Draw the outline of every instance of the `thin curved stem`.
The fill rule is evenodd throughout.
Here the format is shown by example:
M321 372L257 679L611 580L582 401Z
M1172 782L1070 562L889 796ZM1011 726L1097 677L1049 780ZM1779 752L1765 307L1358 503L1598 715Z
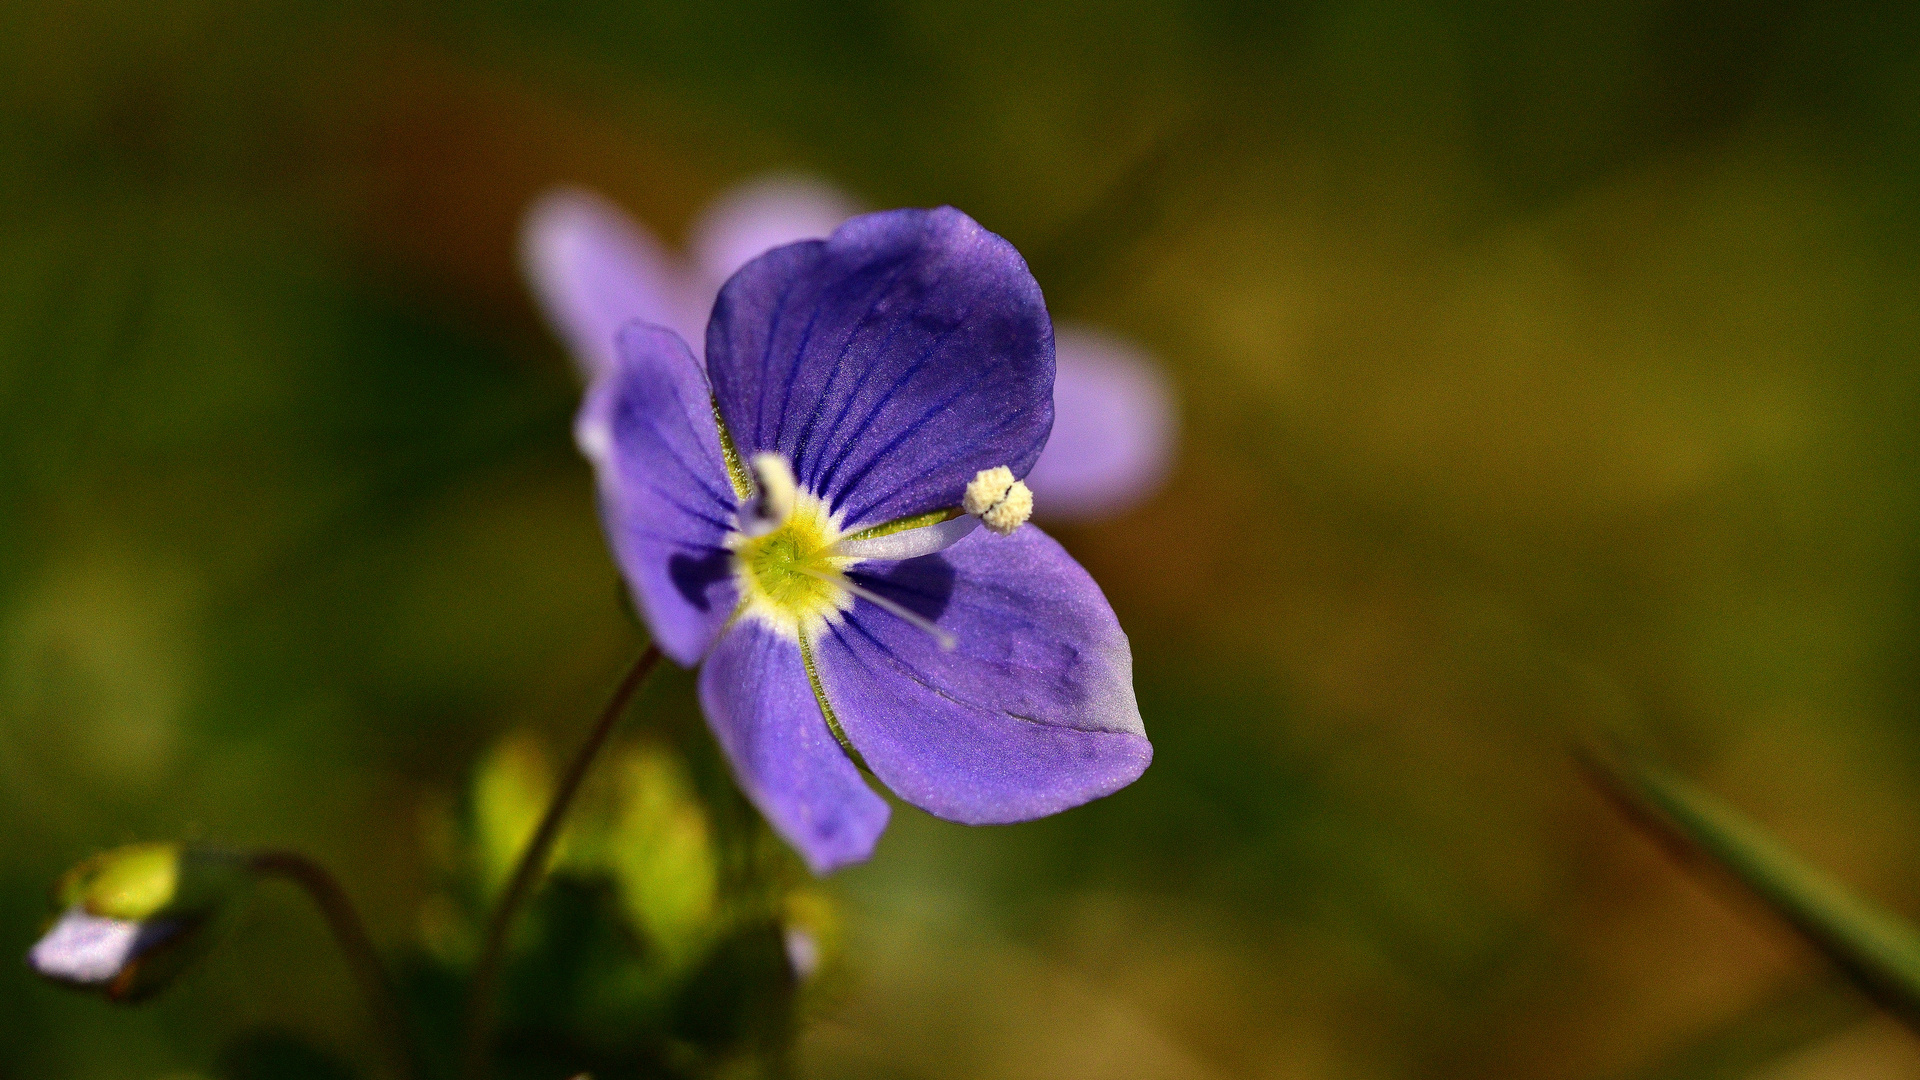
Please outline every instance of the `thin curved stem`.
M299 852L288 850L266 850L250 854L247 865L258 875L284 878L303 889L313 901L328 924L357 983L398 1076L410 1079L417 1075L417 1062L404 1015L391 983L363 923L346 892L335 877L321 865Z
M521 856L509 884L493 914L466 1001L462 1075L470 1080L484 1080L489 1071L488 1051L496 1018L493 1001L504 961L506 942L516 914L530 897L544 871L572 803L592 765L637 690L662 657L657 647L650 644L622 679L584 743L575 754L533 836Z

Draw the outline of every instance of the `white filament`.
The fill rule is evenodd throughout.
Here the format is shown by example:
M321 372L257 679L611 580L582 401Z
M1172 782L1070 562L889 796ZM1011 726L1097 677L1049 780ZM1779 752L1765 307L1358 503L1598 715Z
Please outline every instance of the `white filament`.
M810 568L800 567L801 572L844 589L848 592L870 602L932 636L943 650L951 652L957 645L957 640L954 636L923 616L886 597L855 583L843 576L835 577Z

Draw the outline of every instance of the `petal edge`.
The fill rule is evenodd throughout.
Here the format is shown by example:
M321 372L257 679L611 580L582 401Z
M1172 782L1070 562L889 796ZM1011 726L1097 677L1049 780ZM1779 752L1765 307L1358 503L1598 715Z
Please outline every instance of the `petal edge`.
M703 374L679 335L664 327L634 322L619 334L616 366L590 387L575 425L582 453L594 464L603 523L614 557L662 651L682 666L692 666L709 647L737 602L730 555L723 543L736 511Z

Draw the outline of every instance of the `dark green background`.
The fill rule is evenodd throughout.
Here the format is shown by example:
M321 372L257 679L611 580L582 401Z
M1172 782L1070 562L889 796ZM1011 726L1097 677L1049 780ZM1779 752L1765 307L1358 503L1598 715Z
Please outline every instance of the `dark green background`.
M1597 1077L1920 1075L1920 1049L1872 1022L1764 918L1690 881L1615 818L1566 760L1568 734L1598 724L1629 728L1849 881L1908 915L1920 913L1920 581L1920 16L1911 5L1575 3L659 4L100 4L7 0L0 16L0 957L25 952L55 874L100 846L151 837L301 845L338 868L390 946L416 936L429 875L419 823L502 732L529 726L569 742L634 648L568 426L577 388L514 272L517 213L548 182L598 186L675 241L709 197L772 168L827 176L872 206L956 204L1027 252L1056 314L1095 322L1150 347L1179 386L1185 436L1168 486L1123 519L1058 531L1107 589L1131 637L1155 766L1106 802L1035 825L968 831L902 808L873 862L832 879L847 948L842 976L811 1005L801 1061L813 1077ZM280 1030L352 1060L371 1060L347 978L299 899L269 888L205 965L154 1006L123 1011L13 975L0 978L0 1078L212 1077L231 1037ZM684 709L684 674L646 700Z

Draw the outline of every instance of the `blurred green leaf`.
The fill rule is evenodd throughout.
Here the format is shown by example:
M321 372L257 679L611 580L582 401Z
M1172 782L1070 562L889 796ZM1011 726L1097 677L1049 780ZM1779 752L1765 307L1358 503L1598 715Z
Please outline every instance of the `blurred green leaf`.
M520 854L536 828L552 789L552 774L540 742L525 735L502 740L485 759L476 775L474 790L474 813L483 895L493 897L504 887Z
M630 746L609 766L618 789L614 823L606 854L630 916L674 969L699 957L712 930L717 900L718 873L708 826L680 758L653 744Z
M1873 904L1795 853L1760 825L1682 777L1626 749L1588 747L1581 758L1628 815L1690 860L1723 870L1755 894L1860 986L1865 993L1908 1025L1920 1030L1920 930Z

